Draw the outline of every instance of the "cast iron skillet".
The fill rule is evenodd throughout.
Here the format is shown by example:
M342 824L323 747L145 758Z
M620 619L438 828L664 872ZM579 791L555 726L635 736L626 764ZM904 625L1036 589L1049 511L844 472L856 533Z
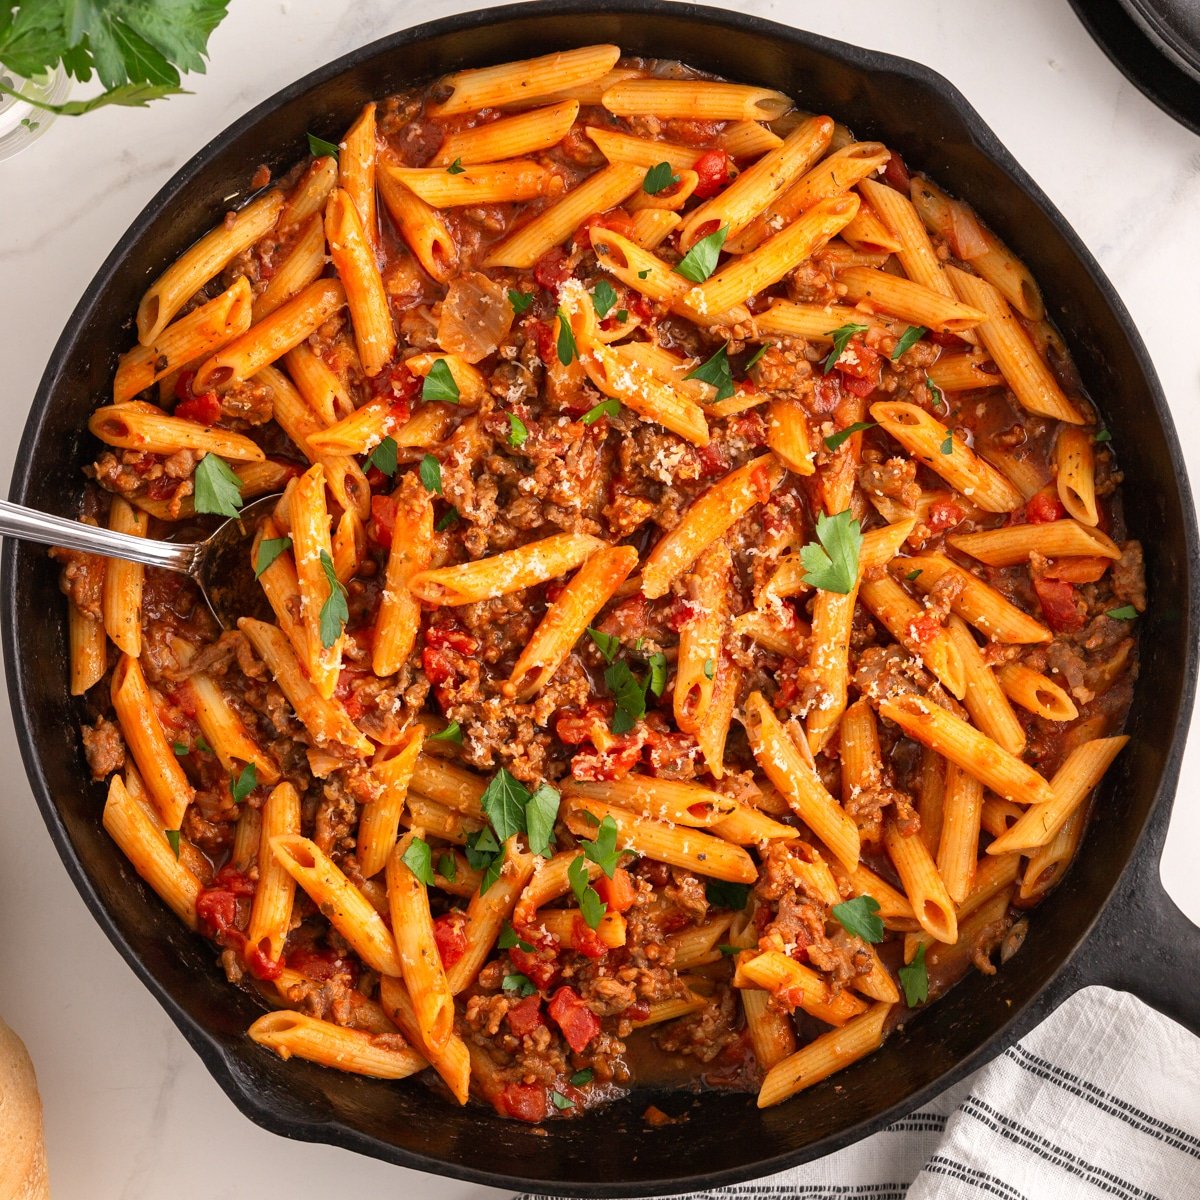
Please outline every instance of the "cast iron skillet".
M1107 780L1076 866L1033 918L1025 947L992 979L975 973L868 1059L778 1108L759 1112L748 1095L655 1096L655 1103L686 1122L653 1130L641 1118L649 1098L644 1092L575 1122L552 1122L543 1135L477 1107L460 1110L431 1098L423 1086L356 1079L295 1060L286 1064L251 1043L244 1032L262 1008L226 984L209 945L188 933L130 870L99 826L102 786L89 782L76 730L80 707L68 697L65 627L56 570L41 551L10 542L4 546L3 637L11 701L28 776L59 854L98 922L241 1110L262 1126L289 1137L333 1143L392 1162L494 1185L588 1196L644 1195L726 1184L821 1156L880 1128L1007 1047L1079 986L1096 982L1126 989L1200 1033L1200 1001L1177 966L1200 949L1196 933L1160 888L1158 866L1196 682L1198 539L1184 467L1168 411L1145 350L1120 300L1078 238L953 87L925 67L747 17L680 3L623 3L598 16L592 0L515 5L444 20L386 38L321 69L259 106L204 148L160 191L103 265L71 318L42 380L18 455L10 498L51 512L74 514L83 465L96 453L84 432L88 413L110 386L114 353L133 339L128 319L147 283L186 245L217 221L260 162L284 169L305 152L305 131L336 138L365 100L462 66L491 64L590 42L612 41L633 53L675 57L732 79L781 88L806 108L834 113L863 137L879 138L969 201L1033 269L1120 452L1131 530L1145 545L1154 606L1142 624L1143 669L1131 717L1132 742Z

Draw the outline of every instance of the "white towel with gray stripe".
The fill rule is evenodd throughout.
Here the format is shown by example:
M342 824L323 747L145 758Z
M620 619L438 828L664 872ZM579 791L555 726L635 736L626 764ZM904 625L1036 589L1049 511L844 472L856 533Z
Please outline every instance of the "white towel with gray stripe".
M1019 1043L933 1102L859 1143L817 1161L753 1183L694 1194L685 1200L1099 1200L1200 1200L1200 1039L1128 994L1092 986L1075 994Z

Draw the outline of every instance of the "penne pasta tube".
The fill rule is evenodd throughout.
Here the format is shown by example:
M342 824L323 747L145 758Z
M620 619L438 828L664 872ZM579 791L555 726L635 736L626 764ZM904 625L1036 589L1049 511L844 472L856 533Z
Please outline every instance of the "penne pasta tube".
M262 461L266 456L259 446L243 435L214 427L206 427L189 420L167 415L151 405L138 402L127 402L95 409L88 423L89 430L103 443L121 448L170 455L182 450L191 450L201 454L212 453L233 461Z
M1024 503L1023 495L1009 480L952 433L945 425L917 405L901 402L884 401L871 405L870 414L882 428L914 456L977 506L991 512L1012 512Z
M593 948L597 941L608 949L626 945L626 920L621 914L611 911L605 912L594 930L589 927L578 909L547 909L539 912L536 919L538 925L565 949Z
M314 353L307 343L302 343L286 354L283 361L289 377L308 405L324 424L332 428L355 414L355 406L342 382L324 360ZM340 453L363 453L355 447L327 446L319 442L329 434L329 428L310 435L310 443L323 452Z
M212 677L202 672L197 672L188 677L187 688L194 705L197 723L225 771L233 773L249 762L255 765L257 782L263 784L275 784L280 776L277 764L254 740L241 717L231 704L218 684Z
M622 778L599 782L591 782L569 779L562 782L563 797L578 796L615 806L647 818L695 828L707 828L733 815L740 807L735 800L703 785L687 781L664 779L631 772Z
M838 281L844 286L846 299L860 304L864 303L909 323L942 332L959 333L973 328L985 319L984 313L911 280L892 275L885 271L859 267L851 267L838 273Z
M398 232L424 270L440 283L448 283L458 269L459 263L458 247L441 214L389 175L385 168L377 173L377 186L385 207Z
M973 887L976 868L983 801L983 785L952 762L946 769L942 820L936 862L939 874L951 899L959 905Z
M338 160L332 156L317 156L302 174L284 203L278 221L278 228L283 231L293 225L309 221L313 216L323 213L327 200L338 180Z
M396 841L401 817L413 771L424 737L424 729L418 725L406 730L395 754L372 766L371 775L380 786L379 792L363 806L359 820L357 853L360 876L369 880L385 867Z
M338 188L343 191L355 207L363 233L373 249L377 251L379 241L376 191L376 104L368 103L342 139L338 161Z
M962 924L1001 893L1009 891L1016 880L1020 868L1021 854L1013 853L993 858L985 855L978 863L973 884L968 894L957 907L957 915L960 925L960 938L962 934ZM935 941L925 930L905 934L904 962L911 962L921 944L931 947Z
M786 469L769 453L752 460L726 476L696 499L686 511L676 527L659 540L642 566L642 591L647 598L654 599L666 594L673 580L690 568L708 546L720 538L757 503L764 503L783 478Z
M633 230L629 241L641 249L652 250L659 245L681 224L682 219L677 213L662 209L644 209L633 214Z
M276 268L266 287L253 301L252 318L254 322L261 321L274 312L284 303L318 280L324 271L326 260L326 248L323 219L320 213L314 213L307 219L292 248Z
M662 119L774 121L793 107L792 101L781 92L752 86L707 80L630 79L615 84L604 93L601 102L607 110L619 116L653 115Z
M1004 380L986 354L973 351L959 354L943 354L929 368L927 374L929 380L943 392L954 392L993 388L1003 386Z
M84 613L75 603L68 601L68 632L70 671L70 694L74 696L83 695L102 678L107 668L107 643L103 620Z
M812 475L815 471L815 456L810 437L807 414L803 406L796 397L782 397L770 401L767 419L767 445L790 470L800 475Z
M380 1003L390 1020L399 1027L411 1045L422 1045L431 1065L442 1078L459 1104L465 1106L469 1097L471 1070L470 1054L462 1038L452 1032L443 1047L431 1052L424 1044L418 1015L413 1001L402 980L384 975L380 980Z
M706 1007L709 1002L705 997L689 991L687 995L650 1002L648 1016L630 1021L632 1028L638 1029L662 1023L695 1013Z
M539 918L539 911L546 905L570 892L569 871L574 861L580 857L578 850L566 850L558 853L548 859L537 857L530 877L516 902L513 917L514 926L521 929L535 926ZM584 865L590 882L602 874L601 866L591 860L585 860Z
M432 800L472 817L483 819L481 799L487 785L487 780L455 764L432 757L427 753L422 753L414 764L411 785L413 789Z
M1036 552L1050 558L1091 557L1120 558L1120 548L1104 533L1069 518L1051 522L1005 526L973 534L950 534L947 539L954 548L990 566L998 567L1011 566L1027 562L1032 552Z
M563 802L566 824L577 836L590 837L596 827L583 814L589 813L599 821L611 816L617 827L618 847L633 850L650 859L697 872L711 878L749 884L757 878L757 870L746 851L709 834L690 828L670 825L606 803L575 794Z
M916 919L932 938L951 945L957 940L958 931L955 907L930 853L921 837L916 834L906 836L901 833L891 818L884 822L884 844L903 886Z
M585 128L586 134L610 163L632 164L646 171L663 162L669 165L673 173L678 173L692 168L704 152L696 148L653 138L639 137L619 130L590 125Z
M854 249L868 253L882 253L889 256L903 248L901 242L887 228L869 207L861 205L857 216L842 230L841 239Z
M338 1070L380 1079L404 1079L420 1071L429 1065L424 1057L411 1048L398 1049L387 1039L395 1036L374 1034L367 1031L336 1024L295 1011L275 1011L258 1018L246 1031L255 1042L274 1051L285 1061L293 1056Z
M1047 720L1061 722L1074 720L1079 714L1078 709L1065 689L1043 674L1020 663L1010 662L999 667L996 674L999 685L1008 699L1025 709Z
M409 582L409 590L420 602L434 606L456 606L508 594L554 579L579 566L606 545L597 538L582 534L557 534L493 556L460 565L421 571L412 576Z
M901 248L896 254L905 275L908 279L950 299L960 299L971 305L969 297L956 296L955 291L910 200L884 183L864 178L857 183L858 190L887 228L900 242ZM972 340L968 331L968 340Z
M408 586L417 574L428 569L433 555L433 507L429 494L413 473L405 476L395 494L397 501L383 591L377 616L372 651L372 669L377 676L387 676L399 671L410 655L415 645L420 623L420 604Z
M1084 430L1076 427L1061 428L1055 445L1056 487L1060 499L1068 514L1085 525L1096 526L1099 522L1099 513L1096 501L1094 453L1092 436Z
M291 534L298 581L300 605L300 623L305 631L303 663L310 681L322 698L331 700L341 669L344 634L339 627L331 641L327 639L323 613L334 592L334 585L327 576L326 565L333 563L329 516L326 505L323 467L318 463L296 480L291 491Z
M972 634L960 617L952 615L948 624L950 637L957 649L963 666L966 685L963 701L972 721L980 730L1008 752L1019 756L1026 747L1026 736L995 673L985 660Z
M718 145L733 159L756 158L782 145L782 138L757 120L743 120L729 123L717 136Z
M431 162L432 167L445 167L458 163L470 165L514 159L556 146L570 131L579 113L580 100L571 99L464 130L448 133Z
M739 697L742 678L742 669L727 651L723 651L716 667L715 686L708 719L695 736L708 769L715 779L721 780L725 776L724 753L734 709Z
M418 828L440 839L460 845L465 845L469 835L479 831L485 824L484 820L470 817L409 790L407 798L407 810L401 818L401 824Z
M438 209L454 207L512 202L559 194L562 178L533 160L513 160L506 162L477 163L452 174L442 167L412 168L385 165L382 170L430 205Z
M290 928L293 906L295 881L270 851L273 837L288 835L297 836L300 832L300 799L294 787L287 781L274 788L262 809L258 844L256 850L258 877L246 936L249 947L257 947L265 941L267 956L274 961L280 961Z
M831 1025L840 1026L867 1009L865 1003L847 990L835 990L823 975L778 951L769 950L758 954L746 954L738 963L734 980L735 987L756 986L770 992L789 1008L799 1007L812 1016Z
M393 936L377 911L334 862L310 839L294 834L278 834L269 843L274 858L318 907L322 913L367 965L383 974L401 975L402 971Z
M757 845L766 841L796 839L800 832L795 828L775 820L747 804L738 803L733 812L710 826L712 832L727 841L740 845Z
M1023 816L1025 811L1020 806L990 795L984 801L981 818L981 828L995 839L1005 832Z
M848 872L835 861L830 866L835 875L855 896L866 895L874 899L880 906L879 914L883 919L896 921L915 920L913 909L907 897L868 868L860 864L853 872Z
M217 275L240 254L269 232L275 226L284 203L282 193L273 188L215 227L174 261L151 285L139 304L136 320L139 344L151 346L178 312L206 283Z
M141 618L144 566L115 558L107 561L104 571L101 601L104 630L121 652L136 659L141 654ZM125 500L114 495L109 507L109 530L134 536L146 537L149 529L149 515L137 511Z
M900 726L910 737L954 762L1005 799L1024 804L1042 803L1053 798L1050 784L1025 763L1000 747L990 738L941 707L919 696L904 695L895 698L880 700L877 707L880 714Z
M360 363L367 377L375 377L393 357L396 349L396 335L390 307L372 245L364 228L355 202L348 192L338 187L330 197L325 214L325 233L332 262L342 285L343 297L349 311ZM330 287L325 304L333 305L337 292ZM254 371L266 363L255 363Z
M848 324L869 324L878 323L873 315L847 305L802 304L775 298L766 310L753 318L758 336L790 336L823 343L832 343L832 331Z
M721 654L727 619L726 600L732 564L729 547L719 539L700 556L693 571L684 581L685 592L691 607L689 616L680 628L673 701L673 708L676 724L685 732L695 733L704 723L712 703L717 663Z
M664 941L674 952L672 967L678 971L686 970L712 962L720 961L722 957L718 944L729 929L734 918L731 912L708 918L703 922L670 935Z
M860 849L859 832L854 822L828 792L810 763L805 760L761 693L754 691L746 701L743 722L754 757L768 778L783 795L794 812L848 870L853 871L858 864Z

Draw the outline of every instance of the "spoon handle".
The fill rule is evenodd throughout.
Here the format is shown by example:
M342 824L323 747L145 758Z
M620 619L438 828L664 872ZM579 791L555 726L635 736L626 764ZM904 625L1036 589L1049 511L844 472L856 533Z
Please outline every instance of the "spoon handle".
M133 562L190 573L196 560L199 548L197 544L174 544L111 531L74 520L53 516L0 499L0 534L48 545L52 545L121 559Z

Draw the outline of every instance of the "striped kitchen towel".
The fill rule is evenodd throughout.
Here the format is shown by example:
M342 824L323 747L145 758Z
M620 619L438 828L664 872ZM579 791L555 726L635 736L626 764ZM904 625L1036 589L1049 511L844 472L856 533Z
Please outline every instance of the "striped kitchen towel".
M1200 1039L1128 994L1092 986L1075 994L1019 1043L933 1102L854 1146L763 1180L691 1195L687 1200L1099 1200L1200 1200Z

